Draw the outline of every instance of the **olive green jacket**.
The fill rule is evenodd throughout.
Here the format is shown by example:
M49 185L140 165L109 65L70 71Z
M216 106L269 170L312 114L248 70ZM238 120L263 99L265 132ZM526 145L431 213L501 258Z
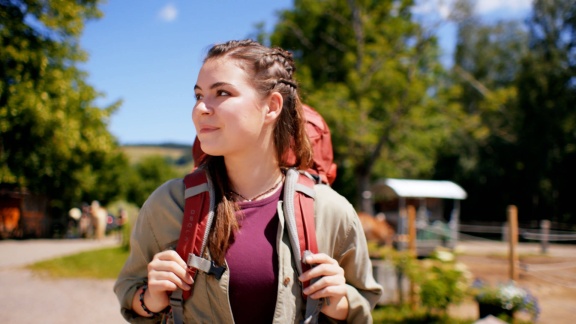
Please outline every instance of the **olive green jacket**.
M316 185L315 220L319 252L325 253L335 259L344 270L348 289L347 296L349 303L348 323L372 323L371 311L382 294L382 287L373 279L371 262L368 254L366 240L360 222L351 204L327 185ZM142 207L131 236L131 252L114 286L114 290L120 302L122 314L129 321L135 323L149 323L158 322L159 318L150 318L140 317L131 310L133 297L139 287L145 283L147 276L147 265L156 253L176 246L180 233L184 207L184 184L182 179L175 179L167 182L154 191ZM278 206L279 224L277 239L278 266L278 291L273 323L300 323L303 318L306 305L302 297L300 284L293 259L282 206L281 199ZM219 280L199 270L195 279L193 296L184 303L184 318L186 323L234 323L228 296L229 269ZM321 317L319 322L334 322L326 317ZM259 305L254 305L256 312Z

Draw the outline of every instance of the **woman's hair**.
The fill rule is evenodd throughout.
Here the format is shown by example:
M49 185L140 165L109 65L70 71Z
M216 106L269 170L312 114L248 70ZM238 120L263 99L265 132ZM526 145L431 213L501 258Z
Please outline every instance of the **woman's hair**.
M280 167L295 167L299 169L307 169L312 162L312 149L305 130L305 117L294 76L295 68L292 54L280 48L270 48L251 40L231 41L213 46L208 52L204 62L223 58L234 60L249 75L249 79L257 92L264 98L274 92L280 93L283 98L283 105L282 110L274 126L273 137L278 162ZM223 264L226 251L233 242L235 233L239 227L236 217L237 206L231 198L231 188L222 156L207 156L203 164L214 183L216 204L216 215L209 242L209 249L212 257L218 264ZM291 149L295 156L294 163L288 163L287 154Z

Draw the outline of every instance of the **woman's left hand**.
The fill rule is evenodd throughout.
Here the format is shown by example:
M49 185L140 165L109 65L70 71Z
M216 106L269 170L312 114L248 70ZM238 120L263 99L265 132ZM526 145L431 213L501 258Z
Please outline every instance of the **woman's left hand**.
M304 289L303 293L312 299L327 298L323 306L321 312L334 319L343 320L347 319L348 311L347 288L343 270L336 260L323 253L318 253L307 256L305 262L315 266L302 274L298 279L303 282L319 277L319 280Z

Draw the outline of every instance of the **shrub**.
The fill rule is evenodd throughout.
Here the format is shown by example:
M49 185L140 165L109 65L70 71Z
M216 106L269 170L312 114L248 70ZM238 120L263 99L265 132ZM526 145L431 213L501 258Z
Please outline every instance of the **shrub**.
M493 305L512 312L520 311L527 312L535 322L540 312L539 304L537 298L530 293L527 289L518 286L513 280L503 284L490 285L480 280L476 280L472 286L472 289L474 297L478 303Z
M432 311L438 311L445 314L448 308L452 304L458 304L465 300L468 294L472 279L472 275L464 264L457 262L453 253L443 249L437 249L429 258L421 260L417 263L418 266L406 270L409 277L416 285L419 299L422 306Z

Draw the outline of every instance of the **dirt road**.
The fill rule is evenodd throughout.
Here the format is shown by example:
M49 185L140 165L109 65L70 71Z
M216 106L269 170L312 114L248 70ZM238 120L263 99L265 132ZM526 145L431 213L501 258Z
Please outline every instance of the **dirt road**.
M112 289L115 280L64 279L46 279L23 268L23 266L37 261L77 252L117 244L111 237L102 241L86 240L52 240L0 241L0 318L2 323L15 324L42 323L125 323L119 312L119 306ZM540 254L540 247L535 244L521 244L519 252L522 264L528 266L520 272L519 284L528 288L538 297L542 310L538 323L567 324L576 323L576 245L551 245L546 255ZM461 242L457 249L460 253L459 260L467 265L475 276L494 282L503 282L508 279L509 267L506 257L508 246L500 242ZM466 318L477 318L477 309L475 303L468 303L452 309L451 313Z
M572 324L576 322L576 245L551 245L548 249L546 254L542 254L541 246L535 243L521 243L518 251L520 264L519 277L517 284L527 289L538 298L541 312L537 323L552 324ZM476 242L461 242L457 248L459 252L458 261L466 264L475 277L491 283L504 283L510 279L510 265L508 255L509 246L505 242L484 241ZM466 303L456 308L450 313L466 318L478 318L477 303ZM521 313L519 317L529 319Z
M120 314L117 300L112 290L114 280L64 279L49 279L41 277L23 268L27 264L42 260L96 248L115 245L116 241L107 238L101 241L89 240L52 240L0 241L0 318L2 323L14 324L43 323L84 323L88 324L97 323L126 323Z

